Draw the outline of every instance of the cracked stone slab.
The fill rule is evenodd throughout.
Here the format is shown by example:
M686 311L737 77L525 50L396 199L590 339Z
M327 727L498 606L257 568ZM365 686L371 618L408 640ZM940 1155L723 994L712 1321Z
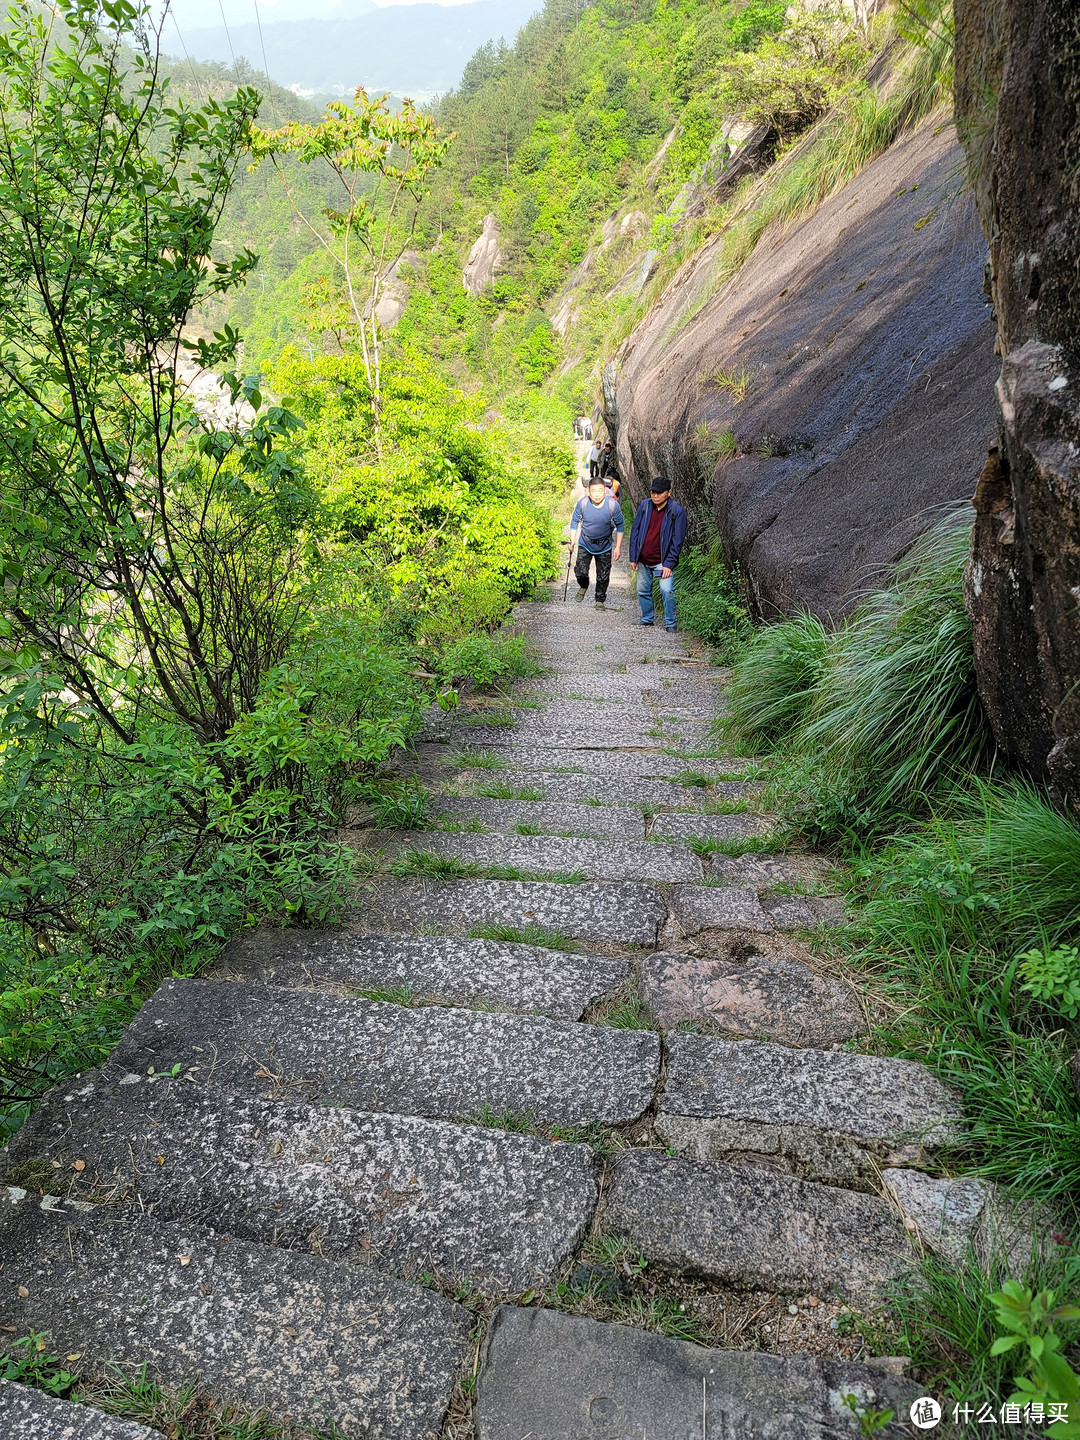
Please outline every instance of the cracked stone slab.
M673 926L677 933L688 936L712 929L735 929L765 932L772 930L772 923L754 891L732 887L679 885L672 888L668 895Z
M478 1117L486 1105L496 1115L532 1115L539 1124L630 1123L650 1104L659 1065L659 1037L651 1032L608 1029L543 1018L430 1007L411 1009L397 1005L255 984L168 979L131 1022L103 1070L110 1084L129 1076L168 1071L178 1064L201 1087L248 1097L342 1105L360 1110L453 1119Z
M0 1323L20 1334L46 1330L57 1353L79 1352L86 1372L146 1367L150 1377L171 1388L194 1384L215 1399L301 1425L380 1440L436 1440L473 1323L469 1312L433 1292L331 1260L223 1237L193 1222L126 1221L110 1207L95 1206L88 1215L58 1201L46 1210L20 1190L0 1194Z
M460 821L477 821L493 832L518 833L519 826L528 826L553 834L570 834L608 840L644 840L644 819L638 811L601 805L597 806L561 801L553 802L483 798L431 796L427 807L432 816ZM577 787L564 782L560 789L564 796L575 793Z
M663 1114L746 1122L753 1125L800 1126L892 1147L904 1143L939 1145L961 1139L963 1113L958 1098L924 1066L915 1061L826 1050L792 1049L779 1044L751 1041L728 1041L678 1032L670 1036L667 1080L661 1107Z
M662 896L652 886L627 882L594 882L571 886L548 882L471 880L435 881L385 879L372 882L359 894L357 909L366 926L391 933L415 933L434 930L462 934L481 926L507 926L520 930L538 926L575 940L652 947L668 912Z
M661 883L702 881L704 875L699 857L685 847L642 840L611 840L434 831L417 832L361 831L366 852L392 859L416 850L483 867L507 866L539 876L576 873L590 880L635 881Z
M398 937L350 932L266 927L242 933L231 941L214 968L216 978L256 980L295 988L338 986L360 991L408 992L412 999L463 1005L480 1005L571 1020L580 1019L590 1005L625 982L629 959L563 951L510 942L444 937Z
M658 1268L681 1274L704 1276L738 1289L827 1294L835 1289L846 1297L872 1299L889 1283L915 1266L916 1258L895 1210L876 1196L806 1181L762 1167L715 1162L704 1164L643 1150L623 1151L614 1170L603 1221L605 1229L622 1236Z
M459 750L486 753L509 769L602 776L612 788L621 780L632 782L644 779L678 780L688 772L718 781L737 774L752 762L740 757L688 757L666 754L654 738L647 746L625 753L591 745L585 737L578 736L575 744L539 746L521 743L507 731L507 743L493 746L486 743L487 737L478 733L460 737ZM454 747L420 746L416 758L422 763L453 763Z
M903 1416L921 1392L911 1381L862 1365L802 1355L788 1356L706 1348L621 1324L604 1323L547 1309L503 1307L493 1316L478 1382L475 1416L478 1440L565 1440L569 1437L626 1437L630 1440L700 1440L702 1434L727 1440L855 1440L860 1433L857 1415L844 1404L844 1394L854 1395L863 1409L891 1409ZM886 1440L899 1440L909 1429L899 1420L875 1432Z
M1039 1258L1062 1242L1068 1243L1067 1235L1058 1231L1053 1212L1012 1196L1001 1186L974 1176L940 1177L905 1168L886 1168L880 1173L883 1186L927 1247L958 1266L973 1258L987 1275L1003 1264L1011 1275L1026 1273Z
M11 1440L166 1440L160 1431L150 1429L138 1423L109 1416L89 1406L55 1398L26 1384L0 1380L0 1432Z
M180 1078L135 1077L136 1083L118 1085L85 1076L55 1088L11 1143L8 1162L47 1159L71 1180L73 1197L120 1193L158 1220L181 1220L195 1215L238 1238L346 1260L410 1278L432 1270L447 1284L469 1283L487 1291L516 1293L553 1279L578 1246L595 1209L600 1159L590 1147L484 1128L411 1117L252 1100L205 1090Z
M624 719L617 725L611 723L589 727L571 724L561 725L538 718L530 721L520 721L511 726L471 726L464 722L455 723L450 738L452 744L470 749L480 743L485 748L501 748L521 746L557 748L566 753L585 742L591 750L608 751L656 745L674 744L675 740L660 732L649 717L643 716L638 723L631 723ZM588 735L583 737L583 728L588 728Z
M653 817L650 832L651 837L672 840L727 840L768 835L774 828L766 817L752 814L698 814L664 813Z
M751 853L740 856L728 857L717 853L710 857L711 876L731 885L748 888L760 892L778 885L797 885L805 880L803 866L789 857L782 855Z
M861 1005L851 987L839 980L821 977L800 963L750 957L742 965L727 959L658 952L648 957L642 965L641 994L660 1029L672 1029L681 1021L706 1019L737 1037L764 1038L791 1046L825 1046L850 1039L865 1032L867 1026Z

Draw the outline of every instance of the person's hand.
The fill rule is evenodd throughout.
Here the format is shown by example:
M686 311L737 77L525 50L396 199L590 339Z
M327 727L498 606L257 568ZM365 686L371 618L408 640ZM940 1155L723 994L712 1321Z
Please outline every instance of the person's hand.
M665 579L670 578L673 572L671 568L664 566L661 571L661 578Z
M621 544L616 544L616 545L613 557L613 561L617 563L621 556Z
M632 573L636 572L637 564L636 562L629 562L629 569Z

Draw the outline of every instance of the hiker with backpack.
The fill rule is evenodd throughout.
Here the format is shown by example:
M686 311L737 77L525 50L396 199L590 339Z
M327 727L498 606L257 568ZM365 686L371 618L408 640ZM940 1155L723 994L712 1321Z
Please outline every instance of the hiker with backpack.
M621 555L625 526L621 508L599 477L590 479L588 494L577 502L570 523L570 552L577 543L575 574L579 587L577 602L583 602L590 582L590 565L595 561L595 601L597 609L605 610L612 563L618 561Z
M653 626L655 619L653 580L659 580L664 612L665 627L670 633L677 629L676 603L674 591L674 573L687 532L687 515L685 509L671 498L671 484L666 478L658 476L651 481L650 497L642 501L634 516L629 543L629 567L637 576L637 593L641 610L640 626Z

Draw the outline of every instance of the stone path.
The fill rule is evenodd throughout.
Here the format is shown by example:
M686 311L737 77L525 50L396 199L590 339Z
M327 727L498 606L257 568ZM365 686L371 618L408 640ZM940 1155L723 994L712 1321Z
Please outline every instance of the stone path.
M359 812L345 835L371 868L346 926L327 932L259 931L236 939L210 978L166 981L101 1069L56 1088L0 1158L0 1337L47 1331L49 1347L92 1373L114 1363L237 1406L357 1440L688 1440L830 1440L859 1434L858 1409L894 1408L901 1417L878 1434L902 1436L915 1385L886 1364L858 1363L834 1321L846 1302L870 1309L918 1260L914 1236L952 1255L988 1221L988 1197L935 1175L935 1150L963 1134L957 1101L920 1065L857 1053L867 1022L858 994L817 962L799 932L837 917L824 868L783 848L771 819L756 812L752 762L710 754L709 720L723 707L722 680L693 641L635 627L625 571L616 573L608 610L558 601L520 606L515 616L551 670L516 687L508 724L475 724L491 706L437 720L401 766L428 787L432 830L377 832ZM0 1385L0 1430L33 1439L152 1440L153 1432L10 1385Z

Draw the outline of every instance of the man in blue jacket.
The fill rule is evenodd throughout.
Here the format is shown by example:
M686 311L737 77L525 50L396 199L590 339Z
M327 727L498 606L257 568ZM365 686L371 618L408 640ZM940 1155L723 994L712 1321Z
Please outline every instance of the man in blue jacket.
M673 573L686 537L687 517L685 509L671 498L671 486L668 480L659 476L652 479L650 498L643 500L637 509L632 525L629 546L630 570L637 573L637 592L641 610L641 626L652 626L654 622L653 579L659 579L664 611L665 628L670 632L677 629Z
M577 601L583 601L590 581L590 566L594 561L596 573L595 600L597 609L604 610L613 560L616 564L621 556L624 532L624 520L622 510L617 501L608 491L602 478L594 477L590 482L587 496L577 502L570 523L570 553L577 546L575 573L579 587Z

